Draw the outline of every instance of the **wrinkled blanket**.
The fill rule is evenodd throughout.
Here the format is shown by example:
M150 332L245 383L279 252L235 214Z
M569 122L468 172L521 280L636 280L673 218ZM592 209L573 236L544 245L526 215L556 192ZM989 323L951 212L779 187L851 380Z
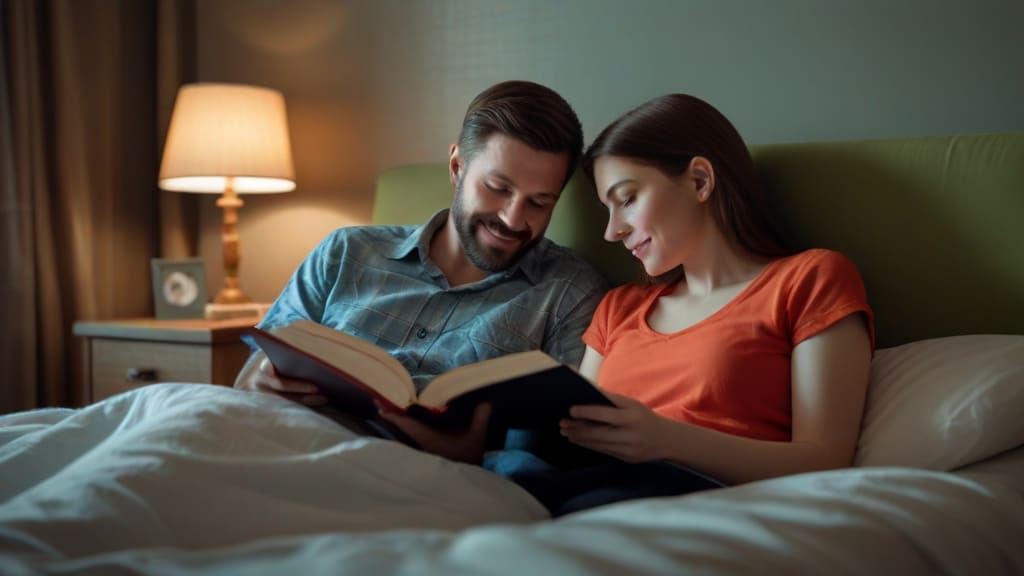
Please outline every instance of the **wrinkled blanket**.
M166 384L149 386L79 410L42 410L0 417L0 574L127 573L358 574L791 573L1024 574L1024 466L982 474L959 475L900 468L855 469L794 476L686 496L626 502L552 520L534 499L510 482L474 466L458 464L395 443L359 436L301 406L278 398L207 385Z

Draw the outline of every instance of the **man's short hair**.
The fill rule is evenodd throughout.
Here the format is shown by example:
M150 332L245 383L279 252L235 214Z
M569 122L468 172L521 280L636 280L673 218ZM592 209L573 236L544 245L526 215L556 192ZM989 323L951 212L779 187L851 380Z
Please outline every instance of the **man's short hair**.
M537 150L554 153L568 152L569 162L564 184L571 178L582 154L583 136L581 123L569 103L552 89L536 83L527 81L506 81L494 85L480 93L470 104L465 115L458 140L458 146L463 159L468 163L485 146L490 136L497 132L520 141Z

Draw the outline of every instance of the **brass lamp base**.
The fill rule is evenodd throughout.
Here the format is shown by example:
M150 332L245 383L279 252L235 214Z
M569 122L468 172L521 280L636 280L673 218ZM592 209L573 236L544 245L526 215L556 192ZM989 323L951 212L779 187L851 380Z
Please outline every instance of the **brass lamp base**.
M222 239L224 263L224 284L213 301L217 304L243 304L252 301L241 289L238 277L239 259L239 234L237 230L238 217L237 212L244 204L234 189L234 181L233 177L227 177L224 194L217 200L217 205L223 209Z
M233 304L248 303L252 300L238 287L232 287L226 286L221 288L215 297L214 302L218 304Z

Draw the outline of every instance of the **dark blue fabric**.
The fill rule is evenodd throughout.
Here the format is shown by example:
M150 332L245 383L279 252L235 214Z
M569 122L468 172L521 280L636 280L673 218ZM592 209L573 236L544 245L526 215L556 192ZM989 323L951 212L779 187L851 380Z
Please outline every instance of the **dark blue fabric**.
M610 503L639 498L677 495L723 487L723 483L686 467L665 461L629 463L609 458L604 462L579 468L560 470L532 453L522 450L503 450L486 454L483 464L484 468L511 479L529 492L548 509L552 516L558 516Z

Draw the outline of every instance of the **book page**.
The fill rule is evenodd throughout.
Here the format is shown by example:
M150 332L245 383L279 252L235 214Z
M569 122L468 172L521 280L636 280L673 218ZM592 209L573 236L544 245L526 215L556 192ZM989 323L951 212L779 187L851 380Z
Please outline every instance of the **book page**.
M298 320L288 325L276 328L271 331L277 337L321 359L375 389L397 406L404 407L415 400L415 388L410 375L398 361L384 350L360 338L308 320Z
M511 354L459 367L439 376L429 383L420 394L418 402L424 406L435 407L442 407L451 399L467 391L520 376L559 366L559 362L542 351L536 350Z

